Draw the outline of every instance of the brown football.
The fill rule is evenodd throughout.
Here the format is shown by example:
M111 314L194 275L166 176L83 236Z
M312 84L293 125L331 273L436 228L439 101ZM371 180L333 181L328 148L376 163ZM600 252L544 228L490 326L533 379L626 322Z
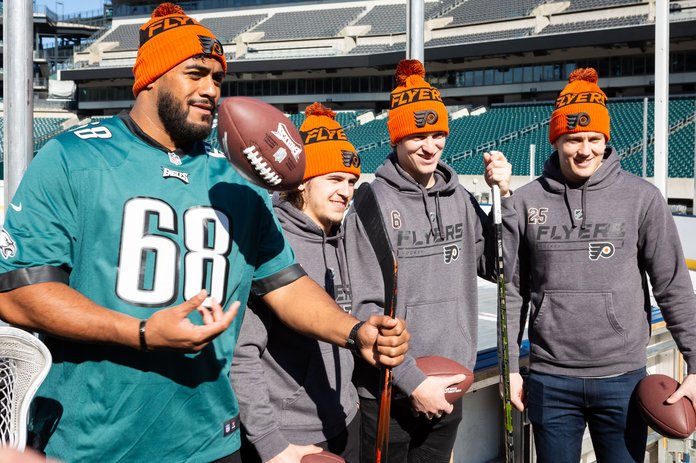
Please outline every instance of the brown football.
M450 376L459 374L463 374L467 377L462 382L451 385L445 390L445 397L449 403L453 403L464 395L474 382L474 373L457 362L448 358L440 356L425 356L416 359L416 365L428 376Z
M692 434L696 428L696 413L692 403L688 398L683 398L674 404L667 404L666 399L679 388L680 383L671 377L661 374L651 374L641 380L636 388L635 395L637 404L647 424L656 431L666 437L682 439Z
M326 451L321 452L316 454L305 455L301 460L302 463L345 463L345 460L341 457L330 452Z
M247 97L230 97L223 100L218 109L218 140L228 160L248 180L269 190L280 191L295 190L303 180L305 168L305 156L303 142L298 130L290 120L278 109L258 99Z

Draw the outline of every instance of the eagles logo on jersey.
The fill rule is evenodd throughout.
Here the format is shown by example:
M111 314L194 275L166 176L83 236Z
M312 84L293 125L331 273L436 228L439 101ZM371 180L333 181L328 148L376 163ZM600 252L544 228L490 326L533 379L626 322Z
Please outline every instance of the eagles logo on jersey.
M16 245L14 241L10 236L8 232L3 228L0 232L0 251L4 259L7 259L16 255Z
M609 242L589 242L589 256L590 260L595 261L601 257L606 258L610 258L615 253L615 248L613 244Z
M460 250L458 244L452 244L443 246L443 250L444 260L445 264L449 264L456 260L459 256Z

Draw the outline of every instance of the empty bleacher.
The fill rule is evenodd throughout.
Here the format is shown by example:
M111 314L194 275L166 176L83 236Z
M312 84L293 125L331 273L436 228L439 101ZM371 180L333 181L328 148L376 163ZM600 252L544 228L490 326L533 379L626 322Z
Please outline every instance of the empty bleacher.
M319 9L299 11L278 12L259 25L251 29L252 32L265 32L262 41L296 40L303 39L335 37L345 27L357 18L365 9L361 7L351 7L335 9Z
M507 39L524 37L529 35L533 32L534 28L522 28L518 29L500 30L481 33L442 37L431 40L425 43L427 47L435 47L444 46L467 43L484 42Z
M33 117L33 130L34 152L38 151L49 139L63 131L63 125L70 117L66 116L64 117ZM0 116L0 159L4 159L3 153L4 153L3 141L4 133L4 117Z
M634 15L627 16L571 22L559 24L551 24L543 29L539 34L545 34L566 33L576 31L588 31L602 29L609 29L643 24L648 20L648 15Z
M570 0L570 6L563 12L570 12L587 10L600 9L609 7L643 3L645 0Z
M139 45L139 29L145 22L138 24L126 24L120 25L107 34L102 38L101 42L118 42L118 45L112 51L131 50L137 50Z
M358 45L351 50L348 54L354 54L367 55L375 53L382 53L398 51L404 51L406 48L406 42L399 42L391 45L387 44Z
M518 0L514 1L500 0L467 0L452 10L447 12L445 16L453 16L453 21L448 26L459 25L463 25L495 21L525 17L535 8L539 5L545 3L545 0Z
M366 35L388 35L394 33L404 33L406 30L406 4L390 4L388 5L378 5L372 8L368 13L355 23L355 25L370 25L372 30Z
M201 24L209 29L223 44L232 43L237 36L253 28L266 18L267 14L253 14L255 15L235 16L223 16L212 18L207 18L200 20Z

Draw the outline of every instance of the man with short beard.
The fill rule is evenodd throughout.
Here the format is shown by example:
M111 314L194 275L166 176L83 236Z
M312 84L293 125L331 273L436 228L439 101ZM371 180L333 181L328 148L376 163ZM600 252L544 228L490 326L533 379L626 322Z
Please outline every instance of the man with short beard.
M401 322L375 317L355 331L358 321L343 311L298 265L274 215L267 192L245 180L228 164L223 154L202 141L209 135L227 65L221 45L212 33L173 4L161 4L140 31L140 45L134 69L136 102L131 111L106 121L79 127L48 142L31 164L12 202L2 233L5 245L0 263L0 317L7 322L44 333L55 363L36 396L30 427L34 435L33 446L65 461L233 462L239 460L238 403L228 376L242 317L234 318L238 307L245 307L250 291L265 302L283 322L300 331L336 345L356 344L359 354L386 364L400 363L408 337Z

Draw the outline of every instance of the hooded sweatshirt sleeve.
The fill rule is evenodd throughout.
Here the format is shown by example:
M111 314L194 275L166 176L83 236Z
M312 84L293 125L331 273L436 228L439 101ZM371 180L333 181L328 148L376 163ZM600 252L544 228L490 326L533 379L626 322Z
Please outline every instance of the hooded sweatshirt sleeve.
M262 461L270 460L288 447L289 442L284 438L272 407L268 387L268 382L265 378L261 357L266 348L268 341L268 330L260 315L265 308L258 300L246 309L232 362L231 375L231 382L239 401L240 415L241 422L245 429L249 440L255 447ZM272 317L267 317L269 322Z
M696 373L696 299L688 272L675 223L668 206L656 188L647 209L645 216L639 230L639 240L638 245L640 261L649 275L654 297L660 308L668 328L687 364L689 373Z
M384 284L377 259L365 230L356 213L351 213L346 218L346 250L351 277L352 301L352 315L361 320L366 320L373 314L384 315ZM415 389L426 379L426 375L416 366L414 357L407 353L403 362L392 369L393 377L393 382L401 391L410 396Z
M521 238L523 222L519 217L515 206L515 195L502 199L503 241L504 267L508 273L505 276L507 323L508 332L509 336L516 335L515 342L508 343L509 349L510 373L519 373L519 366L520 344L523 338L526 321L528 304L530 299L528 282L529 276L529 258L528 251ZM524 219L524 210L520 213Z

